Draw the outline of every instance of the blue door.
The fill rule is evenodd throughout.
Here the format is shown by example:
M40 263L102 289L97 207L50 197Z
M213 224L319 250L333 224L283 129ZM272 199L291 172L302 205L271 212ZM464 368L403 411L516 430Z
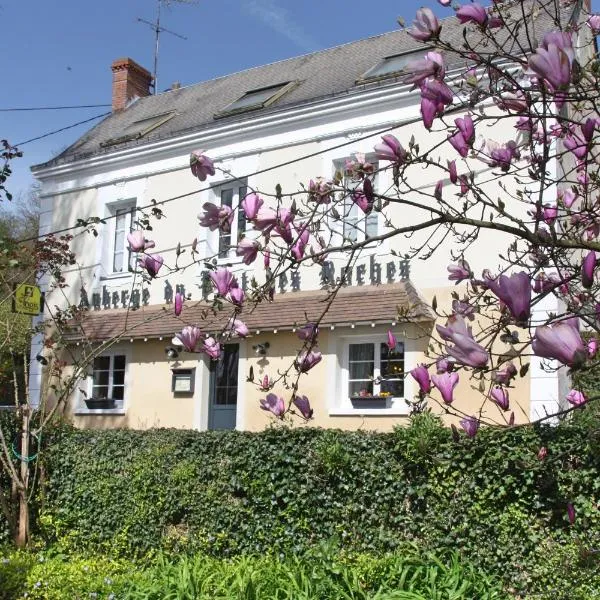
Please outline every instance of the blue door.
M210 361L209 414L208 429L235 429L236 424L239 348L239 344L225 344L221 357L218 361Z

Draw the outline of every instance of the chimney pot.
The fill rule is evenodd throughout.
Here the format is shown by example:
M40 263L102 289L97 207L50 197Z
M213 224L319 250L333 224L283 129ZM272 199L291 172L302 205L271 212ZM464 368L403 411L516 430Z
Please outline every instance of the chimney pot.
M152 75L145 69L130 58L120 58L113 62L111 68L113 74L112 91L112 108L113 112L124 109L130 101L137 97L145 97L150 95L150 88L152 84Z
M177 81L173 83L171 87L172 90L177 90L181 88L181 83Z

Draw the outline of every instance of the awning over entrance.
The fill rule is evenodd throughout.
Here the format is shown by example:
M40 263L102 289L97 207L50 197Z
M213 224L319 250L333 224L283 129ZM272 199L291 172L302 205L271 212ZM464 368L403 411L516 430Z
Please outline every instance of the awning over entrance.
M435 321L435 314L418 293L409 280L387 285L341 288L333 298L325 291L292 292L276 295L273 302L263 301L255 305L247 305L238 316L248 327L252 333L259 331L290 330L307 322L316 322L325 313L320 322L322 326L348 326L359 324L390 324L397 321L410 322ZM233 313L233 306L224 301L224 310L215 314L205 301L186 301L180 317L175 317L172 305L144 306L136 310L116 309L88 310L71 324L69 339L103 340L121 337L130 339L170 337L187 325L197 325L203 331L207 333L223 330Z

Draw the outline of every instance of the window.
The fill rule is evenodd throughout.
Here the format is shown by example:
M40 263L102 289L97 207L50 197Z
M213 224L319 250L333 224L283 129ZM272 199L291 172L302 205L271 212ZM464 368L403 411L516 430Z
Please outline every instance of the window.
M136 121L125 127L121 136L115 138L111 138L105 141L100 143L100 147L107 147L133 140L141 138L168 121L176 115L173 111L168 113L163 113Z
M244 236L246 231L247 225L245 213L240 207L240 203L247 194L247 185L236 182L229 185L219 187L215 193L219 197L221 206L227 206L231 208L236 212L229 232L224 232L218 229L218 257L222 259L235 256L235 248L237 244Z
M356 83L368 81L372 81L402 75L407 64L415 60L422 58L428 50L412 51L386 57L366 72Z
M349 398L354 399L380 397L402 398L404 394L404 345L400 341L394 350L390 350L386 342L368 342L366 343L349 343L348 348L348 363L347 370L348 378L347 393Z
M113 226L111 233L109 256L106 262L110 264L111 272L115 274L128 272L134 270L136 257L135 254L130 251L127 236L134 228L135 222L135 201L129 201L112 206L110 210L111 216L113 216Z
M353 178L349 172L344 169L343 187L347 192L343 198L343 237L346 242L362 242L378 235L379 231L379 214L374 208L367 216L353 199L354 192L361 193L363 182ZM374 174L369 177L373 185L374 190L377 190L377 174L378 166L377 162L369 161L373 166Z
M246 92L245 94L219 112L215 113L214 117L219 118L243 112L260 109L270 105L296 86L296 82L286 82L271 86L260 88Z
M126 357L124 354L116 354L98 356L93 360L90 390L86 402L88 408L123 408L125 395Z

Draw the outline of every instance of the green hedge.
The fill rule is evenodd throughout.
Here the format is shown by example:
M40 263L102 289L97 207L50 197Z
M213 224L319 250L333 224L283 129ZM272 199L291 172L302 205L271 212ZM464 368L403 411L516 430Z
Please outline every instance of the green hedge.
M55 440L47 457L49 480L38 524L42 538L60 551L79 552L100 551L116 557L140 557L160 551L209 554L220 558L243 554L299 554L333 538L347 551L381 553L393 551L408 542L439 553L453 548L485 571L502 577L509 588L518 591L544 590L553 600L578 598L572 594L578 585L600 585L597 550L600 546L600 419L586 408L576 419L556 427L523 427L506 430L482 429L474 441L463 436L457 441L429 415L420 415L411 426L388 434L275 427L261 433L158 430L144 432L125 430L106 431L66 430ZM575 505L576 521L570 526L566 511L567 501ZM549 449L543 462L537 456L541 446Z

